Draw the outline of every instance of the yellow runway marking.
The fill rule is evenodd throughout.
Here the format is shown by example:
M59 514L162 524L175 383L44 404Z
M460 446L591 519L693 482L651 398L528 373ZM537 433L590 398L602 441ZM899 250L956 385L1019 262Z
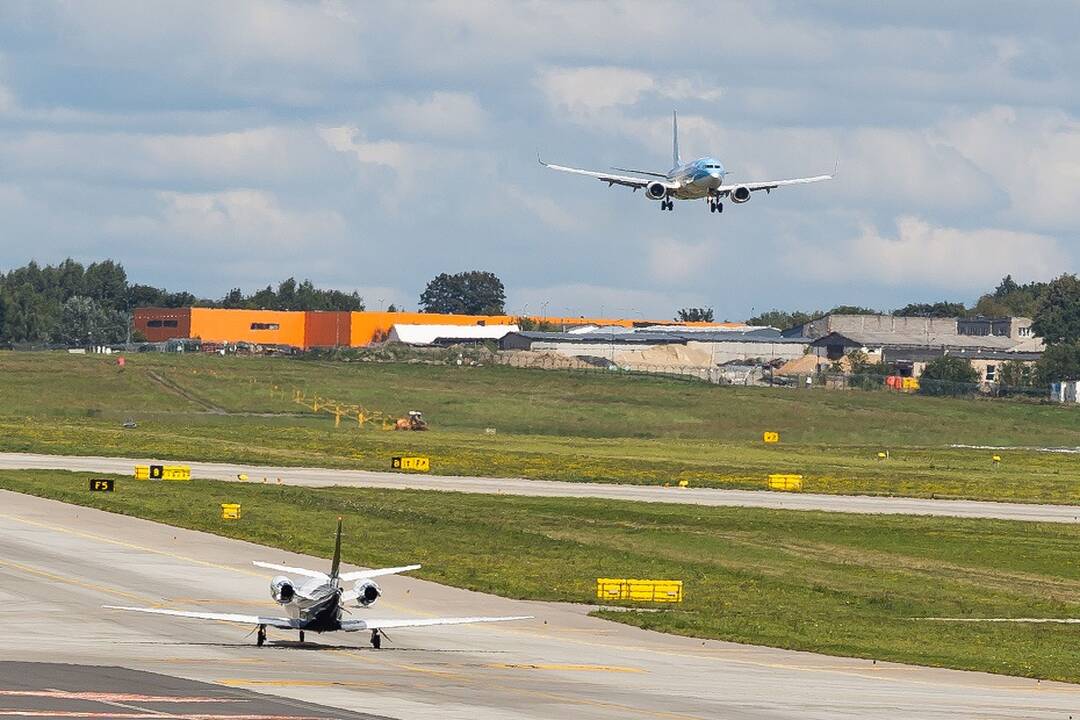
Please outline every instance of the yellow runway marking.
M531 670L564 671L605 672L628 673L642 673L646 671L639 668L614 666L583 664L542 664L520 663L494 663L483 666L495 669L516 669Z
M217 684L233 687L249 686L270 687L360 687L365 688L388 687L387 683L375 681L333 681L311 680L292 680L288 679L276 680L268 680L237 678L225 678L213 681Z
M480 676L449 670L437 671L407 663L394 662L384 655L380 656L373 653L338 650L335 653L363 659L378 664L416 673L436 675L456 679L464 685L480 685L486 688L496 688L507 693L551 699L563 704L582 705L613 709L624 715L672 720L706 720L704 716L653 710L611 702L602 701L551 692L511 686L495 682L490 676Z
M125 542L108 537L79 531L64 527L36 521L5 513L0 513L0 517L52 531L62 532L74 536L172 558L186 562L236 573L246 574L255 577L269 577L269 573L256 572L243 567L232 566L201 560L187 556Z
M19 571L42 577L50 580L80 587L96 592L122 597L142 602L154 602L146 596L130 593L111 587L91 583L60 575L7 560L0 560L0 566L9 567Z

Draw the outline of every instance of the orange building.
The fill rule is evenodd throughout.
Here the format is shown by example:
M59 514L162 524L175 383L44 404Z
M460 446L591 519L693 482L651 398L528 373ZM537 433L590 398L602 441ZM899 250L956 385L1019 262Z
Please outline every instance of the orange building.
M263 345L284 345L302 348L345 346L359 347L383 340L395 324L486 325L512 324L518 321L518 316L502 315L480 316L409 312L280 311L208 308L139 308L134 311L133 327L153 343L180 338L200 339L205 342L222 343L246 342ZM739 327L742 323L683 323L612 318L535 317L531 320L562 326L577 326L586 324L630 327L649 325L686 325L706 327Z

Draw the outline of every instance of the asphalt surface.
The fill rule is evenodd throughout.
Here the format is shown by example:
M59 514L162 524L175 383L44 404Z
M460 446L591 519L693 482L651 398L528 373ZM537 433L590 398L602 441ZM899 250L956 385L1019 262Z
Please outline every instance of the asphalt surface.
M169 461L164 464L189 464L195 477L238 482L239 475L245 475L248 482L263 482L315 487L332 485L341 486L436 490L475 493L554 497L575 497L717 506L732 506L874 514L901 514L1069 523L1080 523L1080 506L862 496L826 495L798 493L565 482L504 478L464 477L338 469L254 466L226 463ZM149 464L150 459L93 457L13 453L0 453L0 469L55 469L132 475L135 464Z
M144 718L166 718L176 720L386 720L373 715L355 713L309 703L270 696L242 689L197 682L160 674L109 666L87 666L57 663L35 663L0 660L0 717L69 718L85 718L117 720L134 720Z
M482 720L513 718L799 720L872 717L876 719L1030 718L1063 720L1080 712L1080 686L825 656L665 635L587 617L588 607L507 600L404 577L384 578L384 599L366 613L373 617L425 617L435 615L536 615L536 620L490 625L398 630L380 652L368 647L366 633L311 636L303 646L289 633L270 630L270 644L258 649L245 626L104 610L103 603L274 614L268 591L269 573L250 566L255 559L322 569L328 561L11 492L0 492L0 621L4 628L3 656L29 662L62 662L86 666L121 667L395 718ZM226 692L200 689L199 696L224 697Z

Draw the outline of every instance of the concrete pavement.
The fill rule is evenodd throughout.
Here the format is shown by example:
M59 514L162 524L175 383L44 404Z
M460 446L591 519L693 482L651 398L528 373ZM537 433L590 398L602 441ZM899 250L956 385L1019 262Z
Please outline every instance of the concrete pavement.
M300 486L341 486L428 490L549 497L573 497L718 506L731 506L876 514L923 515L1069 523L1080 523L1080 506L862 496L829 495L701 488L687 488L531 480L516 478L484 478L318 468L255 466L230 463L168 461L168 464L189 464L195 477L237 482L239 474L245 474L251 482L267 481ZM135 464L148 464L152 459L8 453L0 453L0 469L54 469L131 475Z
M852 718L951 720L956 717L1061 719L1080 711L1080 687L1066 684L825 656L659 634L587 617L589 607L502 599L401 576L384 579L385 598L367 612L374 617L420 617L434 615L536 615L533 621L492 625L398 630L381 652L368 648L365 634L311 635L303 646L290 633L270 631L271 644L259 649L245 626L107 611L102 604L156 605L170 608L275 613L268 589L270 574L250 565L256 559L320 569L328 561L11 492L0 492L0 621L5 629L4 657L30 662L62 662L90 666L117 666L396 718L477 720L562 717L609 720L630 718L758 720Z

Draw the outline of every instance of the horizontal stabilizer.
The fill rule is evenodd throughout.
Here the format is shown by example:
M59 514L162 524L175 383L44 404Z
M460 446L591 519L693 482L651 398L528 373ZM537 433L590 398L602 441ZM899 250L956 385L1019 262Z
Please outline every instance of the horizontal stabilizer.
M182 611L159 608L147 608L105 605L101 606L107 609L182 617L196 619L229 622L251 625L266 625L281 629L290 629L302 627L300 621L290 618L222 613Z
M385 629L440 626L483 623L523 620L533 619L532 616L509 616L505 617L471 617L449 618L409 619L383 619L345 620L341 622L341 629L345 631L381 630Z
M319 571L281 565L259 561L254 561L253 565L263 568L276 570L290 574L324 580L329 580L329 575Z
M406 566L387 568L375 569L356 571L343 573L339 576L342 581L350 581L368 579L384 576L398 574L415 570L420 569L421 565L415 564Z

